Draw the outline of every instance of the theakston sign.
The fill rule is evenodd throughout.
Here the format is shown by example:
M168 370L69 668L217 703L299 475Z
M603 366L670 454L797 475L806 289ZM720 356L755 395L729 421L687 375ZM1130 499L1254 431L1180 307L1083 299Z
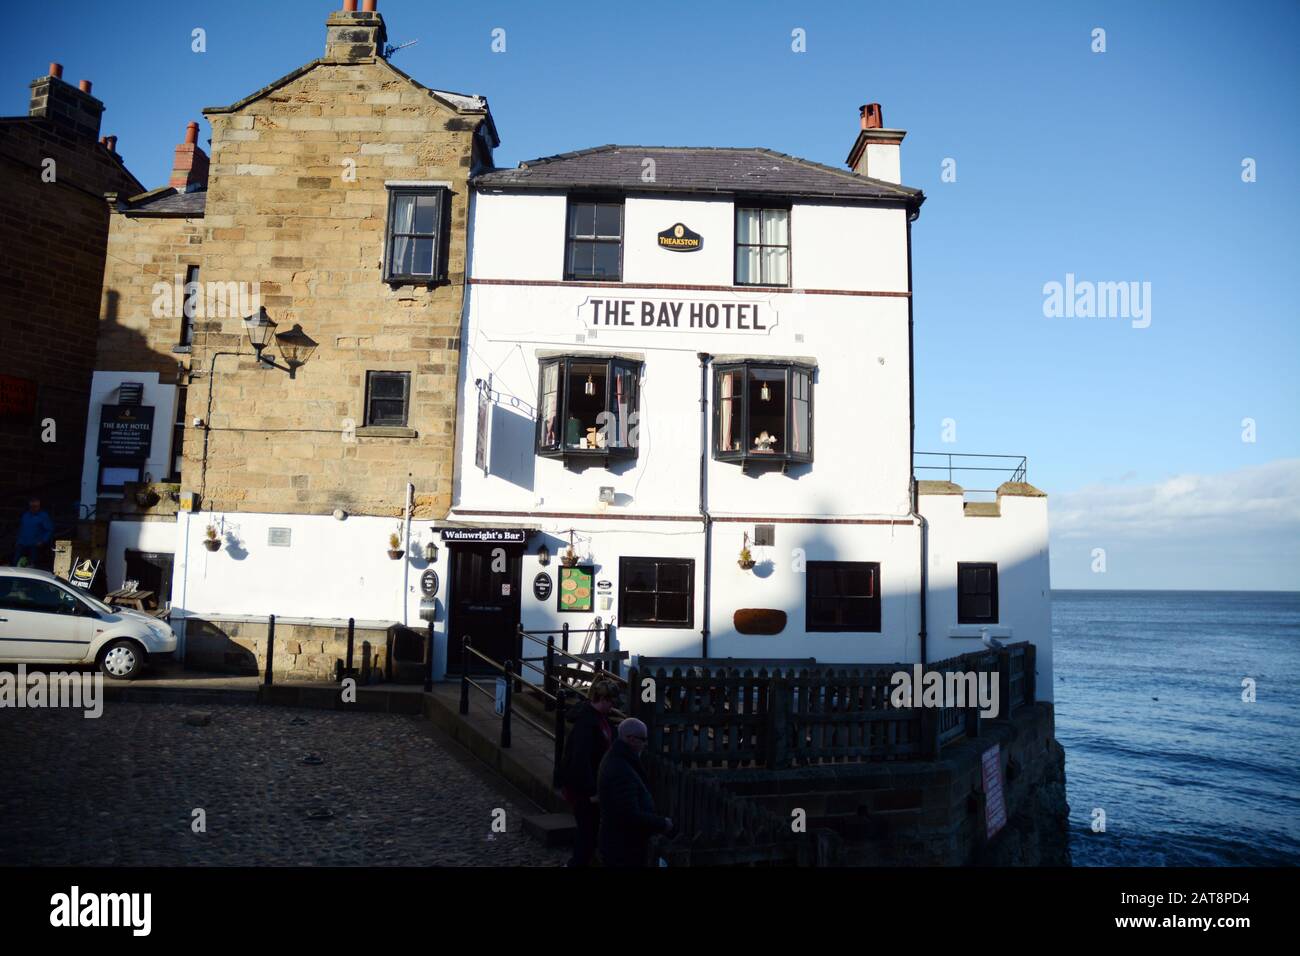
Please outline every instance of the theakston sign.
M673 252L692 252L700 250L703 244L703 237L682 223L679 222L667 229L658 233L657 238L659 247Z
M767 302L744 302L645 298L622 299L588 298L579 308L579 317L586 328L603 329L686 331L743 334L748 335L768 335L778 324L778 312Z

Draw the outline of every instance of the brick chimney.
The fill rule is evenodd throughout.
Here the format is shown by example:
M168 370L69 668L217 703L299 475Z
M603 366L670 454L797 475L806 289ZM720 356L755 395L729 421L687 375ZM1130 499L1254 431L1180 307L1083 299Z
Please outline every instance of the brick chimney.
M191 192L205 190L207 186L209 166L209 157L197 144L199 124L192 121L187 126L184 142L175 148L175 156L169 185L180 192Z
M327 39L325 59L340 62L357 62L382 57L387 40L386 30L383 18L377 11L377 0L364 0L361 11L357 11L357 0L345 0L343 9L330 14L327 20Z
M63 69L61 64L51 62L48 75L35 79L30 85L31 92L29 116L48 119L75 137L98 141L100 128L104 104L90 93L91 81L82 80L79 89L62 80Z
M903 130L883 128L883 113L879 103L870 103L860 107L860 132L845 162L854 173L895 184L901 184L901 143L906 134Z

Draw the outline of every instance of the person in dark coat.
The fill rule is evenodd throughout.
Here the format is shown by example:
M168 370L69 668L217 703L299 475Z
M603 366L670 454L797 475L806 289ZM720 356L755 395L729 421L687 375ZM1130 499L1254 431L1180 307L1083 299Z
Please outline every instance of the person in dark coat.
M576 826L573 855L568 865L578 867L589 866L595 853L600 814L597 793L597 774L602 760L612 744L613 730L607 716L617 701L618 689L614 683L606 679L596 679L590 688L588 699L577 708L574 723L567 736L561 765L560 782L563 796L573 811Z
M658 815L639 758L647 743L647 731L643 721L628 717L619 726L617 739L602 762L598 776L598 791L601 813L598 842L602 861L609 867L645 867L650 836L668 832L672 827L672 819Z

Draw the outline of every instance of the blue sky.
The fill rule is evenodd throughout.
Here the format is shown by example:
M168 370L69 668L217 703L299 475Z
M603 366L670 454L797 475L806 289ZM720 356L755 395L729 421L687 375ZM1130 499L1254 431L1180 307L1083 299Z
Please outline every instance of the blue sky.
M1300 5L1293 3L723 3L448 3L379 0L393 43L419 39L393 62L428 85L488 95L503 140L498 164L604 143L758 145L841 166L855 135L859 104L880 101L887 126L904 128L903 179L929 196L914 232L918 450L1028 454L1030 480L1053 495L1053 585L1060 587L1300 588L1300 324L1291 281L1300 257L1300 137L1294 93L1300 86ZM115 3L46 1L22 6L0 42L1 112L24 113L28 83L57 59L71 82L88 77L107 106L103 127L147 186L163 184L183 126L205 106L230 103L323 52L325 15L340 3L315 0ZM1043 286L1069 273L1083 281L1150 283L1150 326L1136 329L1128 319L1044 317ZM191 52L193 28L206 30L207 53ZM957 442L940 441L943 419L955 419ZM1093 572L1095 548L1107 550L1107 573ZM505 29L505 53L492 53L492 30ZM1245 157L1256 161L1256 182L1241 181ZM806 31L806 52L791 51L794 29ZM956 182L941 181L944 159L955 160ZM1105 53L1092 52L1095 28L1105 29ZM1244 418L1255 420L1255 442L1242 442Z

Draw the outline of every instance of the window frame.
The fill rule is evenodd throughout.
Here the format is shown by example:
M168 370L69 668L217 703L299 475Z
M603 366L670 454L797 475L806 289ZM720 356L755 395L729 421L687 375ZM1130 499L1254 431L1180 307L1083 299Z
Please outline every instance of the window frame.
M743 469L754 463L779 463L784 471L790 464L809 464L813 463L815 450L814 437L816 366L794 361L745 359L716 363L713 370L712 453L714 460L726 462L741 462ZM756 369L784 371L786 450L768 453L758 453L742 442L742 448L735 450L721 450L722 382L725 373L741 370L745 386L740 397L739 433L747 436L750 430L750 406L748 388L751 372ZM807 452L789 451L789 438L794 411L795 395L793 386L796 373L806 374L808 383ZM728 401L737 402L736 396L732 396Z
M386 369L366 370L363 410L363 428L408 428L410 416L410 395L411 375L410 371ZM403 407L402 422L396 423L387 421L379 422L372 419L371 403L373 399L373 383L376 376L399 376L404 384L402 397Z
M449 185L385 185L388 193L384 237L383 281L391 286L408 285L420 285L433 286L447 282L447 253L449 230L446 226L450 219L449 211L451 191ZM439 200L435 205L435 218L433 233L395 233L395 212L398 199L406 196L435 196ZM401 273L394 270L394 247L396 239L405 237L412 239L433 238L433 258L431 275Z
M735 202L733 220L733 285L745 288L791 288L793 281L793 230L792 204L787 203L741 199ZM739 275L739 251L742 246L748 248L756 248L760 250L760 276L762 272L762 248L782 248L786 249L787 274L785 282L741 282ZM742 212L751 210L766 211L785 211L787 216L786 244L740 243L739 218ZM760 217L760 241L761 239L761 215Z
M568 386L574 365L605 365L606 390L604 413L613 413L614 390L611 386L616 370L629 371L635 383L635 399L628 413L629 420L636 415L636 421L626 423L629 433L640 424L641 397L644 362L640 360L609 356L571 355L543 356L538 359L538 398L534 445L534 453L539 457L564 459L565 464L599 462L607 464L611 459L634 460L638 457L638 446L633 443L595 448L568 447L564 440L563 429L568 417ZM546 371L549 366L556 366L556 408L557 436L555 445L543 445L543 431L545 427L545 397Z
M877 634L882 633L882 605L881 562L859 561L810 560L806 563L805 604L805 633L864 633ZM861 565L870 569L873 594L869 597L840 594L828 599L837 601L856 600L867 600L872 611L872 617L867 623L875 626L861 627L856 624L813 625L811 619L814 596L811 592L813 581L812 572L816 569ZM826 601L826 595L817 597Z
M622 283L626 234L626 207L625 196L575 194L567 197L565 216L562 274L564 281L586 283ZM616 276L598 277L590 275L580 275L570 270L572 244L577 241L610 244L616 241L618 250L618 267ZM602 238L594 232L591 237L578 238L574 233L574 208L579 205L617 206L619 213L619 234L617 240Z
M957 620L959 625L993 626L999 624L999 601L998 568L997 562L957 562ZM991 570L991 587L989 593L992 617L986 618L974 616L965 612L963 607L966 600L970 598L984 596L976 592L968 594L964 592L963 581L963 571Z
M695 558L643 556L619 556L618 624L620 628L668 629L693 630L695 626L696 577L695 575ZM626 619L627 593L644 594L679 594L684 592L662 591L658 588L659 564L677 564L685 566L688 584L685 594L687 599L687 617L685 622L673 621L631 622ZM631 562L655 562L655 590L629 592L627 585L630 576L629 567ZM658 610L658 603L656 598L656 614Z

